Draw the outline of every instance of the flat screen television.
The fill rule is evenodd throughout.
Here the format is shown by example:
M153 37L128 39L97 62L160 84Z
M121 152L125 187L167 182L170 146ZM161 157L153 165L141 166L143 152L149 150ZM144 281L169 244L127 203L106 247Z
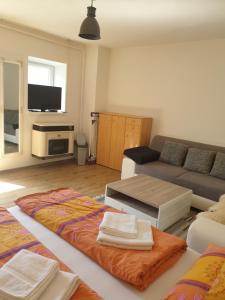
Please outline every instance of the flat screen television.
M56 111L61 110L61 102L62 88L60 87L47 86L32 84L28 84L28 110L35 111L43 111L41 112L48 111Z

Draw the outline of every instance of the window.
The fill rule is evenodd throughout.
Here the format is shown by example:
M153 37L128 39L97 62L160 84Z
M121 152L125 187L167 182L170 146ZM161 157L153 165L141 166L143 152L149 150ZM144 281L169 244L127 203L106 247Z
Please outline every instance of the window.
M44 85L49 86L60 87L62 88L61 103L61 111L65 111L66 109L66 91L67 69L67 65L64 63L53 61L35 57L28 57L28 84Z
M28 83L33 84L37 84L49 86L54 86L54 83L55 67L53 66L41 63L33 62L30 61L28 64Z

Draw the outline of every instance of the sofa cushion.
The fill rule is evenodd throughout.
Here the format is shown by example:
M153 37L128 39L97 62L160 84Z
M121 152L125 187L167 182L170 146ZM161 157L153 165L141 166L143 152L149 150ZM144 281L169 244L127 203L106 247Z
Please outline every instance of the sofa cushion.
M223 179L225 179L225 153L221 153L219 151L216 155L216 157L215 161L213 165L213 167L210 173L211 176L213 176Z
M143 174L148 175L159 178L159 179L166 180L172 182L174 182L174 179L178 176L183 174L187 171L180 167L172 165L159 161L153 161L155 162L148 163L141 165L136 165L135 168L135 173L138 174Z
M217 299L224 300L225 298L225 275L224 277L225 271L225 262L217 275L216 279L214 282L212 287L206 295L204 299L205 300L219 300Z
M131 148L124 150L124 155L125 155L136 162L136 163L141 164L158 160L159 156L160 156L160 152L157 151L150 148L146 146L140 146L142 147L137 147Z
M192 189L193 193L200 196L216 201L218 201L221 195L225 193L225 181L221 179L207 175L194 172L186 172L186 173L179 176L174 179L174 183L183 186L187 188Z
M188 147L186 145L178 143L171 142L169 141L165 141L159 160L176 166L182 166L187 152Z
M213 151L204 150L195 148L189 148L188 151L185 162L184 167L184 168L188 170L197 172L205 174L209 174L210 170L211 170L212 166L215 156L215 152Z

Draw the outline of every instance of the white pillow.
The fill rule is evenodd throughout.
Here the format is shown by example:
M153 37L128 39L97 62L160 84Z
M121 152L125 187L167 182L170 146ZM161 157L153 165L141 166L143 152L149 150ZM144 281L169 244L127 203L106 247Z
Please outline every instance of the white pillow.
M213 212L217 211L221 209L225 209L225 202L219 202L213 205L208 208L208 211Z
M219 202L221 202L225 203L225 194L221 196L219 200Z
M217 212L202 212L197 215L197 218L207 218L213 220L217 222L225 225L225 207L222 211L221 209L220 212L216 211Z

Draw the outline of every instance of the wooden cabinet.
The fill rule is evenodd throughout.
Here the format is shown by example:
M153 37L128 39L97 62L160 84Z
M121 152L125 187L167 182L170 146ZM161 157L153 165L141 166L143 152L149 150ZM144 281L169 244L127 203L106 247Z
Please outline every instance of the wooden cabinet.
M125 138L125 143L124 147L125 149L139 146L140 144L141 146L141 137L142 125L143 121L140 119L136 118L132 118L128 117L129 118L126 118Z
M126 121L125 117L121 116L114 116L116 115L112 116L111 130L111 134L110 149L109 162L108 166L113 169L120 170L121 168L122 156L123 158L124 143L125 127Z
M112 169L121 170L123 155L123 151L128 148L136 147L138 146L149 145L150 136L151 132L152 120L151 118L118 114L114 113L100 113L99 116L98 137L97 146L97 164L98 164L112 168Z

